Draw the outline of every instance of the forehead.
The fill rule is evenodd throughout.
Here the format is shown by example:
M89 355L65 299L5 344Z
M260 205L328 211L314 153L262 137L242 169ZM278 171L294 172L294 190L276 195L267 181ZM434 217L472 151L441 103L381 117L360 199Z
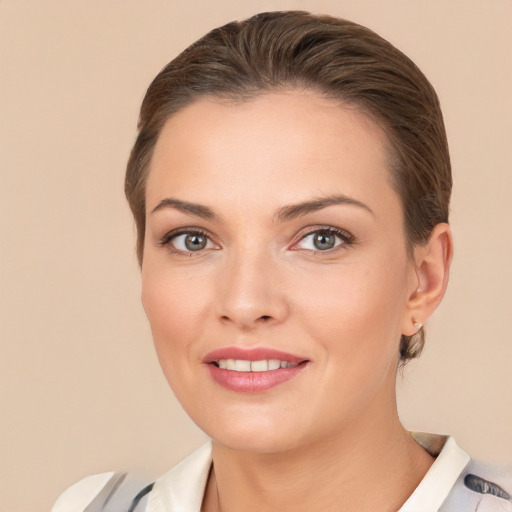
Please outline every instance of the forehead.
M149 209L166 193L208 203L222 195L224 201L237 200L246 203L272 197L283 202L296 200L301 195L339 192L357 198L369 198L380 195L383 186L390 188L386 146L387 140L383 130L357 108L324 98L308 91L291 91L286 93L264 94L245 102L228 102L213 98L201 98L174 115L165 124L156 145L151 163L147 186L147 205Z

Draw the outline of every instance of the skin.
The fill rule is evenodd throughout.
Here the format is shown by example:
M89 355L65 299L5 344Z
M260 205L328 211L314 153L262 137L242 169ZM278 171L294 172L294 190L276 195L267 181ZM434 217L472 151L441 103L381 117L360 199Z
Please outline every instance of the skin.
M395 511L403 504L431 466L434 459L413 440L399 422L396 406L395 385L400 335L416 333L414 322L424 323L439 304L447 284L452 248L449 226L442 224L435 227L429 242L408 255L400 199L390 183L384 132L356 108L344 106L305 90L261 95L247 102L227 103L211 97L198 100L168 119L155 148L146 187L147 227L142 270L142 301L150 323L159 360L170 385L187 413L214 441L214 469L207 485L203 511ZM265 392L250 394L227 390L212 380L202 359L208 352L225 346L270 347L308 359L308 365L297 377ZM363 204L337 204L277 223L273 214L283 206L340 194ZM178 228L200 228L208 233L208 244L199 251L187 251L184 235L170 240L168 234ZM168 197L208 206L221 220L205 219L169 206L156 207ZM335 238L335 248L320 251L314 244L314 234L326 227L340 228L351 237Z

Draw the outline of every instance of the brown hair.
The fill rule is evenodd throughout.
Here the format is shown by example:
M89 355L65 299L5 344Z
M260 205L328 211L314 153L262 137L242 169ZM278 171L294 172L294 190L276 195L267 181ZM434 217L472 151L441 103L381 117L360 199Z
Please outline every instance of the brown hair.
M125 185L126 196L134 216L138 235L137 256L141 265L145 232L145 186L153 149L166 120L176 112L200 97L208 95L242 101L266 92L297 88L313 90L323 95L358 107L385 130L389 143L390 168L393 184L403 203L405 234L409 247L426 243L435 224L448 221L449 203L452 181L449 155L444 125L438 98L431 84L411 60L387 41L369 29L346 20L299 11L262 13L240 22L232 22L213 30L190 46L164 68L151 83L142 103L138 125L138 134L128 162ZM422 328L415 336L401 336L400 353L402 362L419 355L425 342Z

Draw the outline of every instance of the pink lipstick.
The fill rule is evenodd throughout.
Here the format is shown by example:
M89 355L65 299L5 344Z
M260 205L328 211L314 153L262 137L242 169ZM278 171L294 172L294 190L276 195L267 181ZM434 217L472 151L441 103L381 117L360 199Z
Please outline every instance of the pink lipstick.
M287 381L300 374L309 362L306 358L273 349L261 347L250 348L232 347L227 347L209 352L203 359L213 380L224 387L234 391L255 393L265 391Z

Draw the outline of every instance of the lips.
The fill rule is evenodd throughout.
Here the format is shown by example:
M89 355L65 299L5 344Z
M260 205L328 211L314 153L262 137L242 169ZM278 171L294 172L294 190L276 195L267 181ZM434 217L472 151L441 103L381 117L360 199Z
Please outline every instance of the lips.
M308 364L308 360L299 356L272 349L260 347L253 348L227 347L210 352L203 359L213 380L224 387L233 391L258 393L265 391L288 381L301 373Z
M275 360L286 361L292 363L299 363L308 359L273 349L261 347L248 348L234 347L227 347L212 351L203 358L203 362L208 363L212 363L224 359L255 361L268 360Z

